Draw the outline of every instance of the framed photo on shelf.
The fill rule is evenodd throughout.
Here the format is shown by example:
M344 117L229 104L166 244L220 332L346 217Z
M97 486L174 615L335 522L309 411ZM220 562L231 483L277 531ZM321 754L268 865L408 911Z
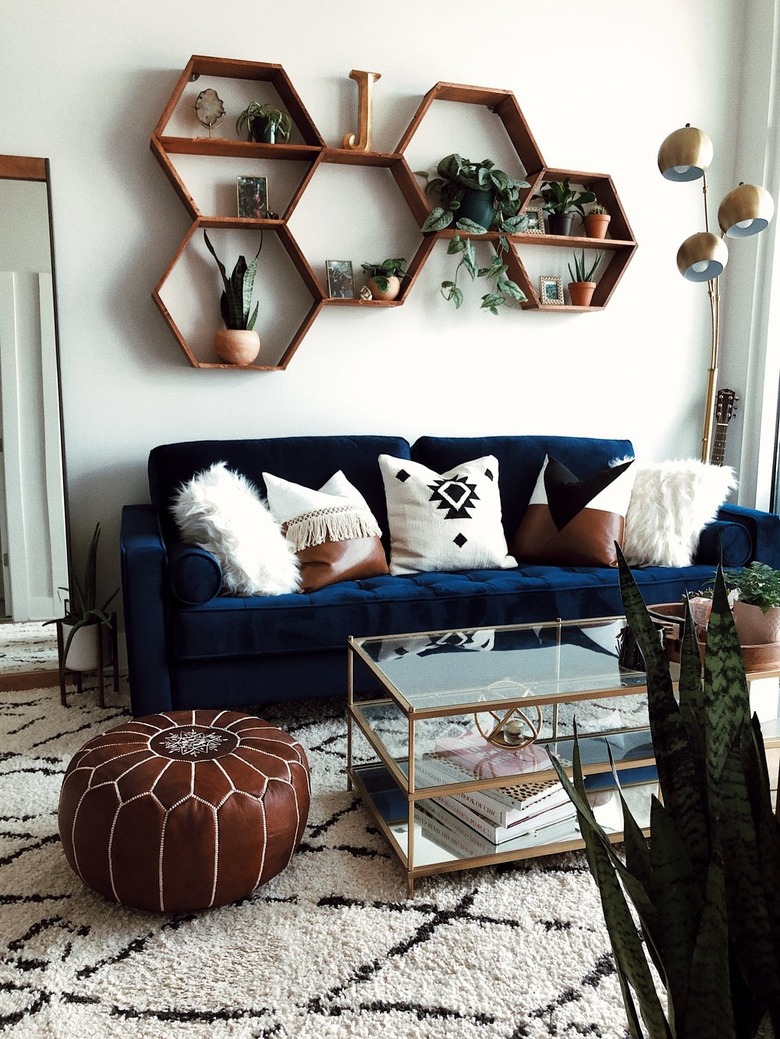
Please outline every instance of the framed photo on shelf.
M540 278L540 302L544 305L564 305L564 299L561 276L548 276L542 275Z
M528 207L523 214L527 217L527 224L525 233L534 234L545 234L544 215L544 211L540 208Z
M328 291L330 298L353 299L355 294L354 280L352 262L347 260L326 260Z
M238 216L242 218L263 219L269 217L267 178L263 176L237 176L237 204Z

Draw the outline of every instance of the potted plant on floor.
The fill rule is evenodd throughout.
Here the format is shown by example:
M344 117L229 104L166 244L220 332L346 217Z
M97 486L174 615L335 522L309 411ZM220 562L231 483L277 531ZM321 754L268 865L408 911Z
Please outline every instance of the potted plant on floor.
M220 311L226 327L217 331L214 338L215 351L220 359L232 364L243 365L251 364L258 355L260 347L259 334L254 330L259 304L255 302L254 309L250 311L258 259L263 243L262 232L259 247L251 263L247 264L245 257L240 254L230 277L216 252L204 228L204 237L207 247L216 261L224 286L220 299Z
M523 231L527 224L527 217L518 213L521 203L520 190L529 186L526 181L513 178L486 159L477 163L453 153L441 160L437 166L438 177L431 178L425 170L417 173L426 179L426 193L437 193L442 205L433 209L422 226L422 232L438 232L452 225L468 234L485 234L492 229L501 231L496 243L496 254L486 268L477 264L475 247L470 238L455 234L450 241L447 253L459 257L453 278L442 282L440 288L443 297L459 308L463 302L463 293L457 281L463 268L471 279L486 278L493 282L493 289L482 296L481 308L495 315L503 305L526 302L527 297L520 288L508 275L504 255L510 249L506 235Z
M248 141L268 143L276 143L280 140L286 143L289 139L292 129L292 120L289 114L269 104L252 101L247 106L239 115L236 121L236 129L239 134L245 134Z
M69 594L64 618L46 623L57 623L61 631L61 665L68 670L76 672L92 671L98 668L101 655L98 642L106 637L106 630L111 628L112 621L108 608L120 589L116 589L104 600L99 603L97 591L97 559L101 525L97 523L88 550L82 579L71 568Z
M631 815L622 796L624 844L620 854L596 821L587 800L577 739L573 750L573 783L555 756L552 762L576 807L589 867L599 889L631 1036L670 1039L741 1039L780 1036L780 904L776 886L780 868L780 821L774 812L760 723L751 714L745 672L722 572L718 570L708 631L704 674L689 614L683 639L678 696L656 629L624 559L619 557L620 580L625 616L642 653L647 680L648 714L661 794L652 804L649 844ZM656 978L665 990L665 999L659 995Z
M378 263L362 263L361 267L367 274L367 284L373 299L386 300L394 300L399 295L401 284L401 279L406 273L407 264L405 258L390 258Z
M725 576L728 587L737 593L731 609L742 646L780 643L780 572L759 561L753 561L742 569L727 570Z
M572 306L589 306L596 287L593 277L600 264L604 254L600 251L591 263L586 263L584 248L579 255L573 253L574 267L573 271L571 264L567 264L571 280L568 286Z
M540 194L534 196L534 199L542 202L543 208L548 214L548 229L551 234L570 235L575 211L584 219L585 215L584 205L588 203L593 203L597 200L595 193L589 190L578 191L570 186L569 178L562 181L550 181L543 184Z
M607 208L599 203L593 204L584 217L585 232L588 237L602 239L606 238L607 232L611 217Z

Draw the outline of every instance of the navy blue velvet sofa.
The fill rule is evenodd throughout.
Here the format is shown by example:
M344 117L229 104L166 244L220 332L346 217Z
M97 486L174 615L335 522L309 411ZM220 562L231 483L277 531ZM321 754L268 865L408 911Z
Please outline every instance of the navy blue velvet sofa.
M399 436L335 436L196 441L158 446L151 451L148 464L150 503L123 507L121 530L122 591L132 709L135 716L171 709L248 705L319 696L345 696L347 670L346 637L616 615L622 613L617 572L612 568L523 565L509 570L422 573L340 582L315 592L242 598L220 594L221 575L216 560L203 550L180 542L168 506L175 489L196 473L220 460L247 476L265 494L263 471L318 489L339 469L365 496L389 543L383 482L377 460L380 453L414 459L441 473L467 460L491 454L498 458L503 522L509 540L524 513L546 454L554 455L582 480L614 460L634 454L631 441L550 436L422 437L412 445ZM728 565L741 565L755 558L780 568L780 517L727 504L714 524L704 531L694 564L686 568L648 567L634 569L635 576L647 604L674 601L712 578L719 557Z

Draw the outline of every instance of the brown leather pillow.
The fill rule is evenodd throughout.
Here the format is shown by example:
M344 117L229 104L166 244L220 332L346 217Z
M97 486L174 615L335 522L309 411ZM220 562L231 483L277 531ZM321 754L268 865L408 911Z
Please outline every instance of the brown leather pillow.
M334 541L326 541L300 550L296 553L300 562L301 591L312 592L337 582L361 579L390 573L381 539L377 536L366 537Z

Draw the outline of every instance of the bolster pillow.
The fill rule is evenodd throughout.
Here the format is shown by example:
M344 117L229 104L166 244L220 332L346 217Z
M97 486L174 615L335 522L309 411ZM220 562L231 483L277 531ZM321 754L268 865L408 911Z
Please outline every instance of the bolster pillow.
M707 525L702 531L693 562L697 564L711 564L716 567L719 562L726 568L745 566L753 557L753 544L749 530L741 523L719 520L715 520Z
M215 556L198 546L180 542L175 542L168 546L168 576L172 593L181 604L190 606L206 604L220 593L222 585L222 569Z

